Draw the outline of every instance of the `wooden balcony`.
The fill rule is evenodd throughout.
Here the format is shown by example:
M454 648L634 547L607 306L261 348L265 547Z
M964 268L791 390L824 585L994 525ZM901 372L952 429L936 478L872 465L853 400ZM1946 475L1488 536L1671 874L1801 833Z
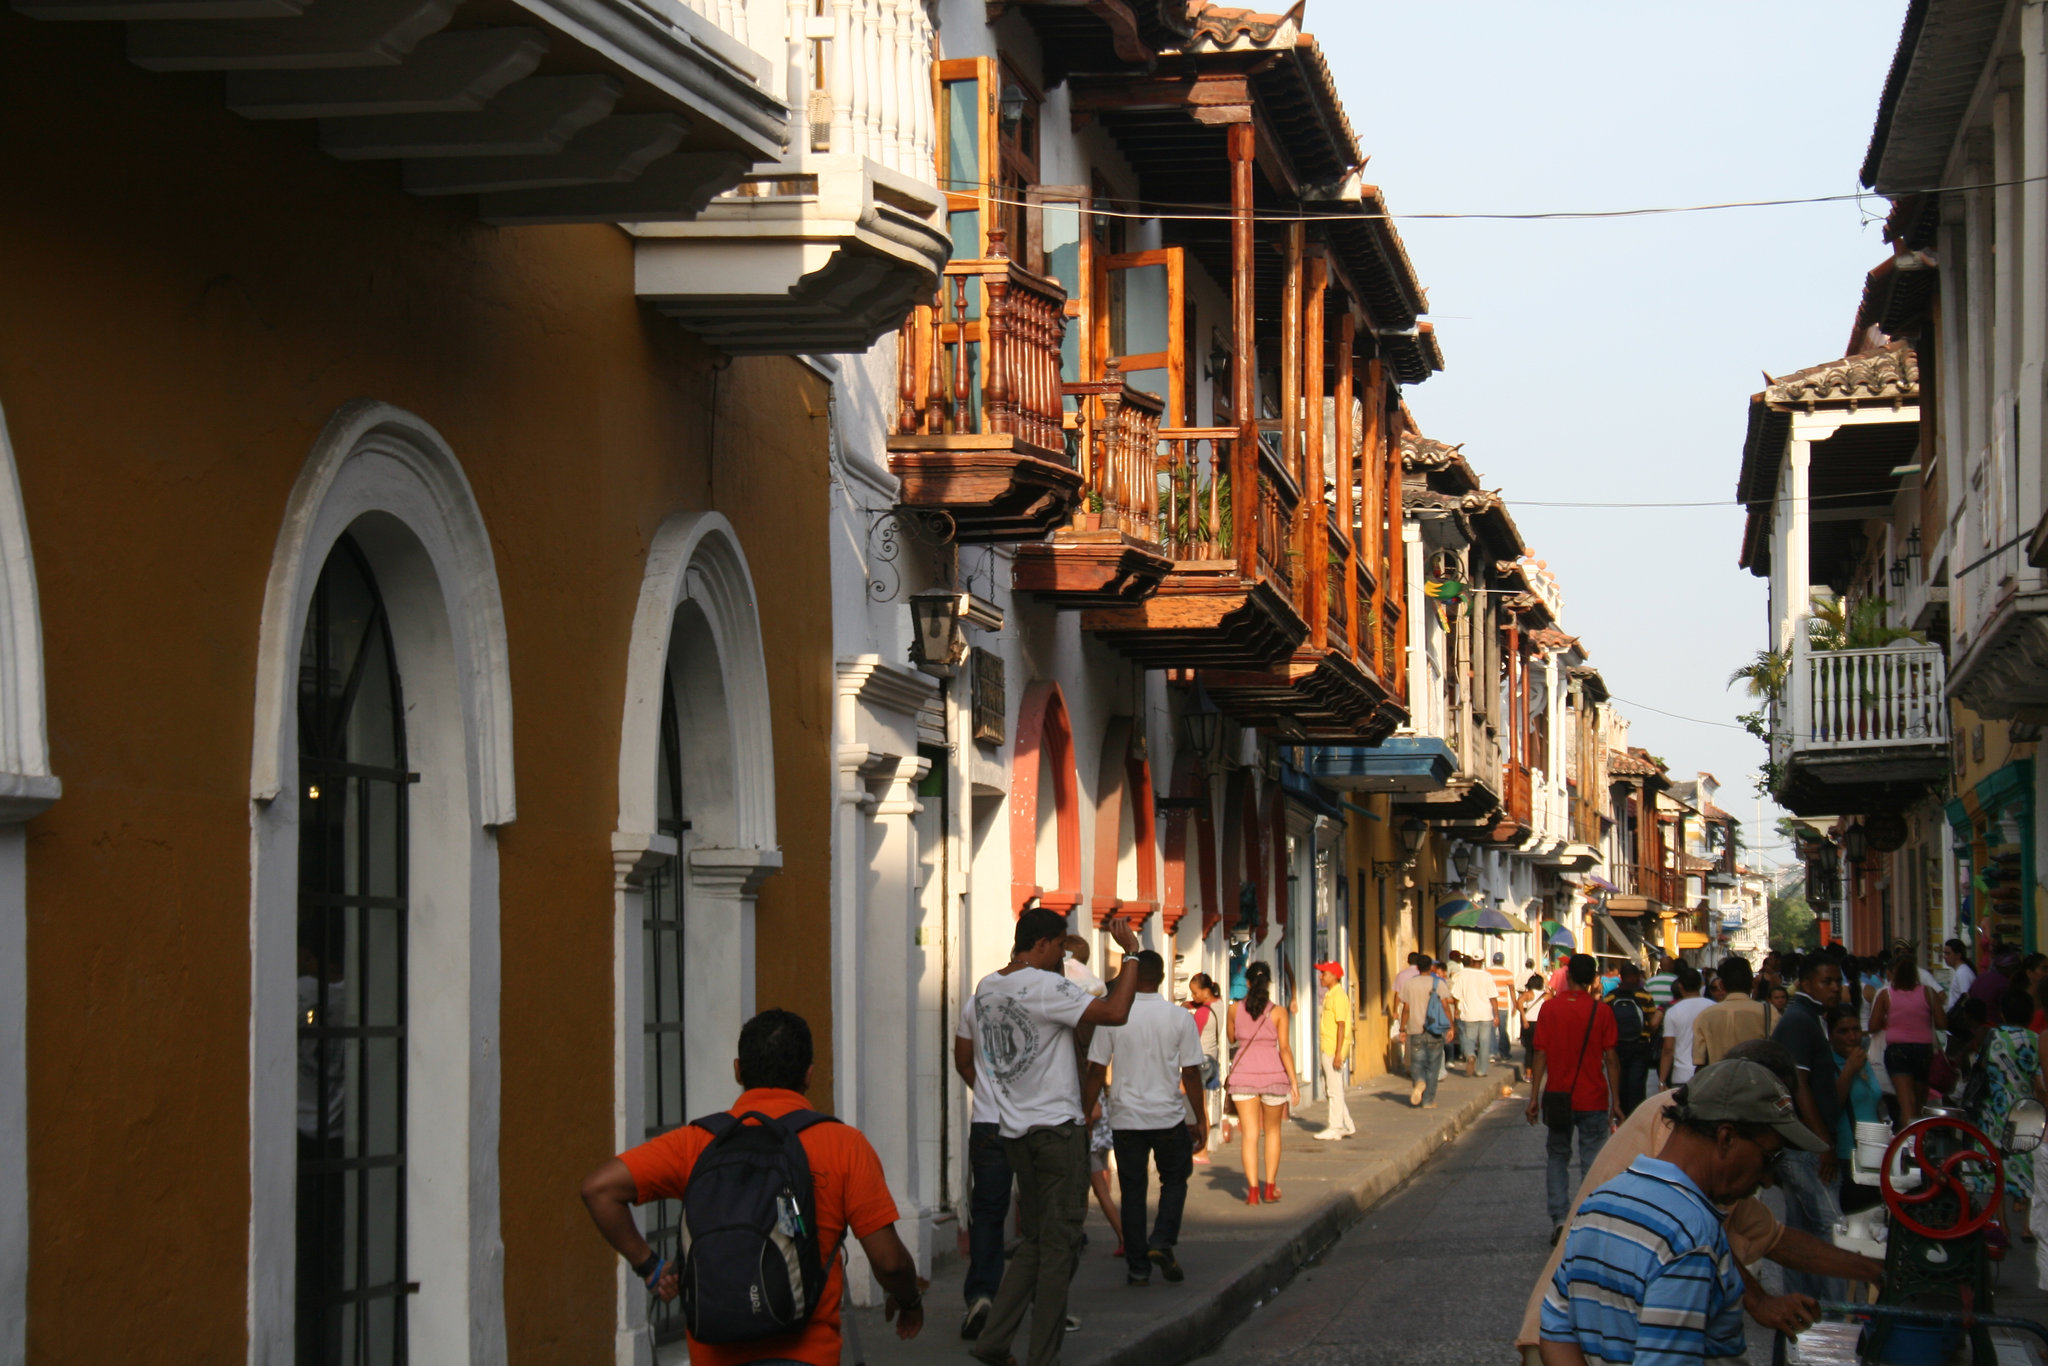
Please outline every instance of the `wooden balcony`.
M1308 634L1308 625L1294 607L1285 530L1293 515L1292 484L1273 480L1262 467L1252 512L1258 532L1252 555L1234 554L1237 509L1230 472L1237 428L1161 428L1157 438L1155 537L1172 564L1154 593L1145 600L1084 609L1081 626L1144 667L1263 668L1288 659Z
M1352 644L1348 603L1351 547L1340 526L1316 516L1303 526L1311 553L1296 557L1313 566L1296 575L1296 601L1310 627L1308 636L1285 663L1261 672L1206 672L1202 682L1219 707L1245 723L1306 740L1369 745L1390 732L1394 724L1380 715L1390 693L1373 669L1370 652L1361 657Z
M993 233L990 260L950 262L933 303L917 308L902 326L899 349L898 412L888 446L892 471L902 480L902 505L950 517L959 543L1035 541L1070 519L1081 497L1083 478L1067 454L1059 370L1065 296L1059 283L1025 270L1004 254L1000 233Z
M1051 540L1017 547L1013 581L1015 588L1047 595L1064 607L1113 606L1149 598L1174 566L1160 538L1159 434L1163 400L1128 385L1112 366L1105 380L1065 384L1064 393L1078 400L1074 423L1083 465L1083 497L1070 525L1055 532Z

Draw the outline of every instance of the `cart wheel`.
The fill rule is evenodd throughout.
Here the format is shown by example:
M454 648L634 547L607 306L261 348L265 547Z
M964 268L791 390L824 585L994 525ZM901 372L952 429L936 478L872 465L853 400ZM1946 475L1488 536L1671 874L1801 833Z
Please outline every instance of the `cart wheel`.
M1916 1121L1898 1135L1887 1150L1879 1181L1882 1196L1895 1221L1912 1232L1937 1241L1957 1240L1979 1232L1993 1218L2004 1191L2003 1165L1993 1144L1979 1129L1956 1118L1928 1117ZM1989 1198L1982 1210L1976 1210L1961 1170L1968 1165L1987 1168L1993 1182ZM1902 1148L1908 1149L1923 1178L1919 1189L1902 1192L1893 1183L1895 1160ZM1943 1195L1953 1195L1957 1208L1955 1222L1938 1228L1922 1221L1923 1208ZM1929 1151L1926 1141L1929 1135L1944 1128L1953 1130L1975 1147L1963 1147L1938 1158Z

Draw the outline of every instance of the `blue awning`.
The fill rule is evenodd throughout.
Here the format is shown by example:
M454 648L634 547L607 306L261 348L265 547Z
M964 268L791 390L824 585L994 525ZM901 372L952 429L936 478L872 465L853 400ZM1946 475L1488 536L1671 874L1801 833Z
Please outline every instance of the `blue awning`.
M1457 758L1445 742L1433 736L1390 737L1376 746L1322 746L1311 748L1308 757L1308 774L1328 786L1349 791L1391 793L1423 793L1444 789L1457 771Z

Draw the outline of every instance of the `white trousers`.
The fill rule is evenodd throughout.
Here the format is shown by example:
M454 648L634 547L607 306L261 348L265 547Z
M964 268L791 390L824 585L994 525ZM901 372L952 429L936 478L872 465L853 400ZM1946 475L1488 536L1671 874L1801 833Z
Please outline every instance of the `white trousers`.
M1338 1059L1325 1055L1321 1059L1325 1088L1328 1098L1328 1114L1325 1131L1344 1134L1356 1133L1355 1127L1345 1095L1346 1081L1346 1069Z

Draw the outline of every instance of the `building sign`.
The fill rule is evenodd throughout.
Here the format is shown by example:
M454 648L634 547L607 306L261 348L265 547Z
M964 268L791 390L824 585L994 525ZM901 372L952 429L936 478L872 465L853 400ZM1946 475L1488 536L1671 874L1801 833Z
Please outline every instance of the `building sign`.
M1006 737L1006 696L1004 662L998 654L975 646L971 651L973 664L972 681L973 737L978 742L1001 745Z

